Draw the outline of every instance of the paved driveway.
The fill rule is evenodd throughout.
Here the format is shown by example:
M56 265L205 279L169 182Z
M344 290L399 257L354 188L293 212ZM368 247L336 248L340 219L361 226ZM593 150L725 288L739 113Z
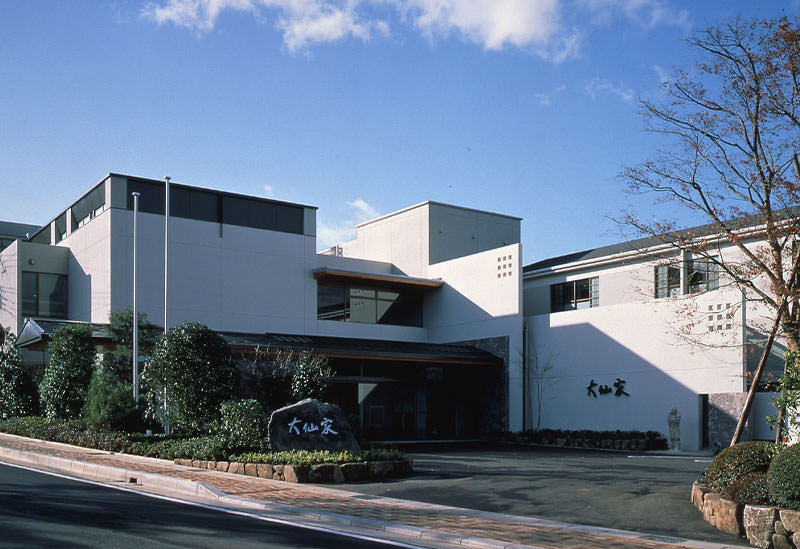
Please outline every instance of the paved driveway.
M534 516L562 521L723 543L743 543L737 538L718 531L703 521L700 512L688 502L691 485L709 464L710 457L663 454L644 454L492 445L455 447L434 447L408 452L413 458L416 474L410 478L380 483L346 484L342 488L358 492L524 516Z

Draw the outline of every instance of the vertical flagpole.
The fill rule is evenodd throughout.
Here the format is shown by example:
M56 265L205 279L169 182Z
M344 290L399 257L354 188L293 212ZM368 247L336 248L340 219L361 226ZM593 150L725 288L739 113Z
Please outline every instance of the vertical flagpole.
M164 332L166 335L167 329L167 311L168 271L168 236L169 214L169 185L171 177L165 175L165 225L164 256Z
M134 405L138 407L139 395L138 376L139 378L138 365L138 324L137 301L137 295L136 291L137 285L137 230L138 204L140 193L133 192L133 272L132 314L132 342L133 393Z
M165 229L164 252L164 333L166 336L167 330L167 322L168 318L167 309L168 302L167 298L168 292L168 236L169 214L169 190L170 176L165 176ZM165 417L167 416L168 408L168 396L167 389L165 386L164 391L164 407ZM165 434L169 435L170 431L168 419L164 424Z

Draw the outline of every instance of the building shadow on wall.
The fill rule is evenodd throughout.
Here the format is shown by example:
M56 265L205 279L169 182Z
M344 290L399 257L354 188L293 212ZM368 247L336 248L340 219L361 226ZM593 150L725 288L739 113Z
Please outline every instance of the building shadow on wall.
M564 429L659 431L669 439L668 417L673 407L680 413L681 448L707 447L716 441L726 446L733 433L745 394L741 392L713 392L702 388L713 388L715 372L713 363L704 363L699 355L689 355L695 364L674 364L675 371L700 370L708 368L707 379L696 379L696 389L691 388L668 372L588 323L554 327L544 327L550 318L544 314L540 319L532 317L533 341L539 348L542 360L549 360L552 366L546 378L532 382L544 384L540 393L543 403L541 428ZM643 331L641 338L661 336Z

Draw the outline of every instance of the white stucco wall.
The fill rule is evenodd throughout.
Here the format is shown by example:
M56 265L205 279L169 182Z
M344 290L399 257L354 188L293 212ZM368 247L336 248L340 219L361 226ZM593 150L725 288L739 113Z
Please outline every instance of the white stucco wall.
M0 253L0 327L10 328L16 336L19 332L20 326L18 322L19 292L18 294L19 282L19 251L20 241L15 241Z
M316 308L316 286L311 273L316 266L315 237L171 217L169 231L170 244L168 302L169 306L168 323L170 327L184 320L201 322L216 330L249 332L306 333L315 328ZM140 312L145 312L154 323L163 324L163 308L164 262L163 258L164 216L139 213L137 299ZM132 290L132 211L113 209L112 214L112 309L130 307Z

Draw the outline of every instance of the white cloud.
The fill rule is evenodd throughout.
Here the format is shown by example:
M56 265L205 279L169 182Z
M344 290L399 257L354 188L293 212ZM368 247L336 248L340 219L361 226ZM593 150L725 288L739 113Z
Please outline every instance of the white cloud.
M621 82L619 85L615 85L605 78L596 77L586 85L585 90L594 101L599 93L603 93L616 96L625 102L630 102L634 99L634 94L632 89L625 87Z
M264 192L267 197L273 197L274 195L274 187L270 185L266 184L262 187Z
M276 25L283 33L285 46L292 52L303 50L313 43L332 42L352 37L368 41L374 33L385 35L388 31L388 26L384 21L363 19L357 12L360 0L168 0L163 4L148 3L143 11L143 16L161 25L170 23L202 34L213 30L222 11L238 11L259 14L264 10L274 12Z
M360 197L352 201L346 202L349 212L345 219L341 219L333 223L327 223L320 219L318 223L317 234L318 247L327 248L339 244L353 240L356 236L356 225L374 218L379 217L378 211Z
M554 63L559 63L579 55L584 39L580 27L590 24L608 25L620 18L647 29L664 24L688 26L688 12L674 7L666 0L339 0L153 0L141 11L144 17L160 25L171 24L202 34L212 31L224 12L250 13L259 19L271 19L282 33L285 46L292 52L304 51L314 44L330 43L353 38L366 42L377 36L390 36L390 20L395 24L409 26L430 40L456 38L492 51L515 48L535 54Z
M378 9L395 11L401 22L409 23L429 39L447 38L454 35L467 42L477 44L487 50L501 50L507 47L525 48L543 57L559 62L575 55L580 44L579 33L566 31L560 24L559 5L562 0L162 0L146 4L142 15L160 25L171 24L202 34L213 30L221 14L226 11L250 12L257 15L267 12L274 17L276 26L282 31L285 45L292 52L303 50L315 43L333 42L353 37L366 42L374 36L389 36L390 24L374 14Z

